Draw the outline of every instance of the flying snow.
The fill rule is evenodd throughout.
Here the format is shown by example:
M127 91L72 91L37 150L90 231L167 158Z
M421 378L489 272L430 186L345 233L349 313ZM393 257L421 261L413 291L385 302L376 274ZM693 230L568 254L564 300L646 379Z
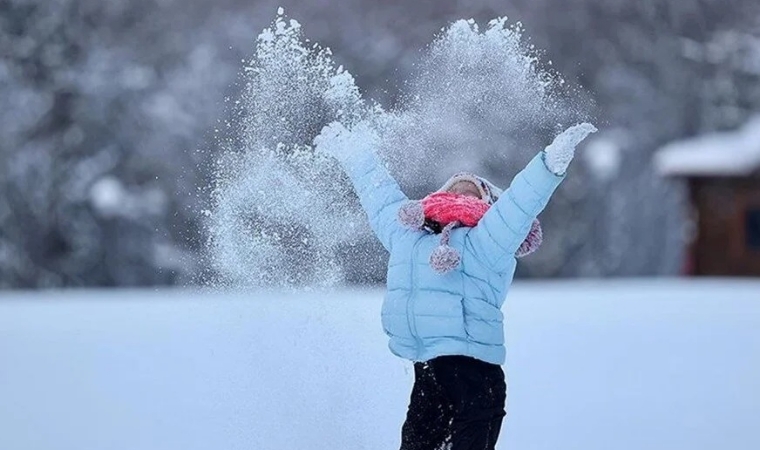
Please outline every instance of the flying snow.
M213 268L231 286L294 288L329 286L343 281L345 268L339 255L370 232L351 185L335 161L314 151L313 140L324 126L336 120L349 127L362 120L370 123L382 139L378 150L391 165L402 184L431 182L444 167L475 170L491 154L503 155L503 160L526 142L526 136L557 127L567 116L568 109L558 92L564 83L560 76L543 69L536 51L524 41L521 25L508 26L506 19L493 20L482 33L474 21L458 20L440 34L428 48L406 86L401 103L390 111L362 98L351 74L334 63L330 49L306 42L299 22L286 19L281 8L275 21L258 36L255 56L245 64L243 93L215 171L212 207L208 216L208 249Z

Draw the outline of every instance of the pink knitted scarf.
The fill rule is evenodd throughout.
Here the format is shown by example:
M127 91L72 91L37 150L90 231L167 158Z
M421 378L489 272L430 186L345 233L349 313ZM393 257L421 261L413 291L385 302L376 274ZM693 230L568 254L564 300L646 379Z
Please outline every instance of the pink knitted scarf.
M434 221L442 227L444 227L450 223L457 222L466 227L475 227L491 206L487 203L477 198L448 192L437 192L429 195L422 199L422 206L425 219Z

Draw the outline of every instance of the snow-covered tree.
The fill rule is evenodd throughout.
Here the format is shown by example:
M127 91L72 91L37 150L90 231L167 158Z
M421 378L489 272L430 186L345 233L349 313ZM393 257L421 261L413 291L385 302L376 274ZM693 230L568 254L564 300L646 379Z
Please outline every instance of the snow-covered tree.
M219 94L230 81L235 67L218 63L218 47L211 45L205 32L192 29L202 17L174 16L172 2L134 1L47 0L43 1L3 0L0 4L0 46L4 55L0 63L0 96L3 100L0 123L0 285L27 287L99 285L137 285L173 282L188 271L187 238L197 234L197 186L204 184L196 168L200 156L193 151L220 111Z

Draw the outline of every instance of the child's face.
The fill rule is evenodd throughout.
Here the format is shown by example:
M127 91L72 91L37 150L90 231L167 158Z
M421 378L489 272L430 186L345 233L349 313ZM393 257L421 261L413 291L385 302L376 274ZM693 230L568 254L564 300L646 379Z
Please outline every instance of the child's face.
M461 195L468 196L476 198L481 199L480 192L475 184L469 181L457 181L449 190L449 192Z

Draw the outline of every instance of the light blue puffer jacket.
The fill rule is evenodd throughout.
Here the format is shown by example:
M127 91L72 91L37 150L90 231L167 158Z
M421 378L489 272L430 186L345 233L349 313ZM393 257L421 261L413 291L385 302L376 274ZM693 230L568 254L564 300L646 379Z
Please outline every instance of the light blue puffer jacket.
M406 228L397 221L397 210L408 201L396 182L371 152L363 152L342 163L351 179L374 232L390 255L387 276L387 292L382 308L383 329L390 338L389 348L397 356L414 361L426 361L442 355L463 355L500 365L505 362L504 332L502 307L516 268L515 253L527 235L534 219L544 209L552 194L563 179L547 169L541 152L515 177L510 186L474 228L458 228L453 231L449 245L459 250L462 262L455 270L443 275L434 272L429 265L429 255L440 243L440 236Z

